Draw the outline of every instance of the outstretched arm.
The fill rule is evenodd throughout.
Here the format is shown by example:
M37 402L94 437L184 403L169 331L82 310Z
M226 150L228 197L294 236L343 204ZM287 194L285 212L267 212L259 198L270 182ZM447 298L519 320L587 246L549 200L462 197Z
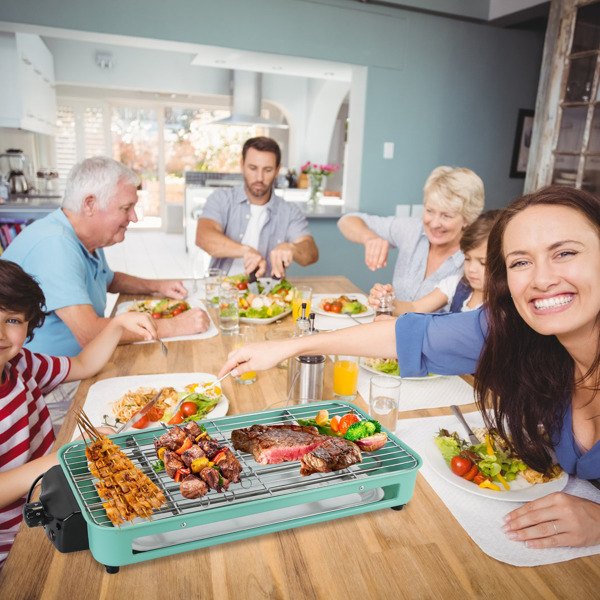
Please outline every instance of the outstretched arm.
M363 244L365 247L365 263L372 271L386 266L390 245L388 241L378 236L375 232L370 229L360 217L354 216L347 216L342 218L338 222L338 226L343 235L349 240L354 242Z

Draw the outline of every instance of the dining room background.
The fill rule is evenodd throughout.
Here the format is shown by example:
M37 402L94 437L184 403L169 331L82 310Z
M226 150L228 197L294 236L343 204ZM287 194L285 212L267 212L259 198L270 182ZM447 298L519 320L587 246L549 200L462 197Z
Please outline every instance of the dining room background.
M351 68L348 152L345 161L344 195L347 206L380 215L394 214L397 205L421 203L424 180L433 168L442 164L469 167L481 176L486 185L486 208L500 208L522 193L523 180L509 177L518 110L534 108L544 41L543 31L494 26L483 19L462 19L445 15L441 0L426 3L430 12L343 0L255 0L251 3L241 0L220 3L179 0L165 4L159 0L125 3L109 0L101 4L85 0L34 0L27 3L1 3L0 22L4 30L25 31L74 42L125 44L132 47L158 50L188 44L244 52L267 53L292 59L320 60L345 65ZM312 219L310 227L320 249L320 261L308 268L291 267L290 275L345 275L365 291L376 281L391 280L392 255L387 268L371 274L364 266L363 247L346 241L337 230L335 219ZM67 65L56 62L57 84L89 86L90 93L102 94L111 84L72 79ZM151 88L162 66L155 60L156 70L150 65L129 76L130 85ZM300 122L290 129L291 148L295 137L309 124ZM383 158L384 143L394 143L393 158ZM214 81L207 77L206 94L214 92Z

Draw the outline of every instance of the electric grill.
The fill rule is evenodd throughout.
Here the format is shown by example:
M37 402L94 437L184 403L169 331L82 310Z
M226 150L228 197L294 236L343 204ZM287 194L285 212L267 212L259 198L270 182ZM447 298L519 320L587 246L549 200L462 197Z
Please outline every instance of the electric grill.
M153 429L111 436L129 458L161 488L168 503L154 512L151 521L140 519L117 527L110 523L94 485L97 480L89 472L83 441L72 442L59 450L59 461L65 476L65 483L57 486L56 477L52 476L52 490L44 489L46 476L42 479L41 511L38 504L25 506L36 506L37 524L44 524L49 538L61 552L84 547L86 534L92 554L112 574L121 566L182 552L351 515L386 508L401 509L412 497L417 471L422 463L419 456L388 431L388 441L382 449L371 453L363 452L363 462L340 471L301 476L299 461L265 465L256 464L252 455L234 451L243 468L240 483L231 485L225 494L212 491L200 499L186 499L181 496L178 485L162 471L156 473L151 466L157 461L153 442L164 430ZM350 403L331 401L202 420L210 437L231 448L231 430L258 424L266 425L296 423L297 419L313 418L320 409L328 409L330 416L341 416L353 409L360 419L369 419L368 415ZM72 526L57 536L51 525L68 521L68 515L62 515L59 522L49 510L58 511L57 505L73 506L72 496L83 519L71 519ZM64 502L56 499L57 494L64 497Z

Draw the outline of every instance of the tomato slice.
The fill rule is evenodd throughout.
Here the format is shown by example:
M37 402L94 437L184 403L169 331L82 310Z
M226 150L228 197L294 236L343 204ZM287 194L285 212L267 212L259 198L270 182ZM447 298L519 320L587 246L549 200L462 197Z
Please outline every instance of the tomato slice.
M164 410L161 408L157 407L153 407L147 412L146 416L150 422L155 422L160 420L164 415Z
M149 419L147 415L143 415L137 422L132 425L132 427L138 429L142 429L148 426L149 423Z
M185 418L181 411L178 411L167 423L172 425L181 423L184 419Z
M155 319L161 319L163 315L162 314L161 312L152 312L151 316Z
M339 424L339 429L338 429L341 434L345 434L350 426L352 424L358 421L359 419L357 415L353 413L349 413L341 418Z

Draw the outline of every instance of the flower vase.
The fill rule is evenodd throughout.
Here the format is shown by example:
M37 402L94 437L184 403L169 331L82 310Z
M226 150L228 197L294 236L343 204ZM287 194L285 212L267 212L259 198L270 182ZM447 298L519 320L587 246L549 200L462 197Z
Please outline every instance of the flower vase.
M323 195L323 189L324 185L323 176L309 175L309 206L313 208L317 207Z

